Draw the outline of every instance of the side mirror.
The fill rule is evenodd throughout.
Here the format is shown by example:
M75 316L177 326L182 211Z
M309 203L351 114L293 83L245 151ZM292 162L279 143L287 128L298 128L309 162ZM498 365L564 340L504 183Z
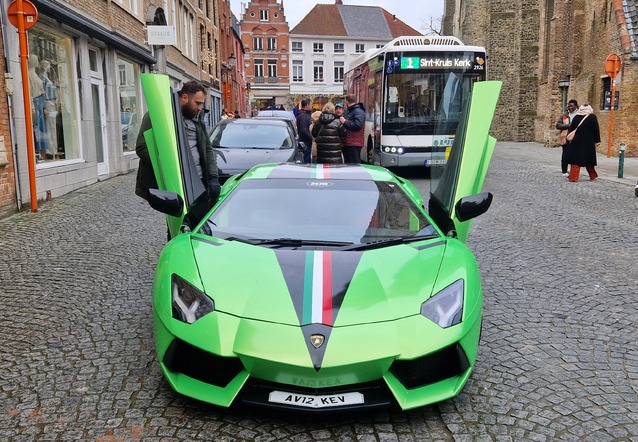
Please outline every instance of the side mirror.
M484 192L479 194L469 196L462 198L456 203L455 208L456 218L462 222L472 219L486 212L489 208L493 199L493 195L489 192Z
M167 215L175 217L180 217L183 212L184 202L180 195L176 193L158 189L149 189L149 196L148 201L151 207L156 210Z

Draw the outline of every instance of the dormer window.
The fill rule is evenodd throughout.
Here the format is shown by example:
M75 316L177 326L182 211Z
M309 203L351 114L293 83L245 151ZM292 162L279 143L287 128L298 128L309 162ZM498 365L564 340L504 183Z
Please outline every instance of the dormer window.
M261 9L260 12L260 21L267 21L269 20L269 16L268 12L270 12L266 9Z

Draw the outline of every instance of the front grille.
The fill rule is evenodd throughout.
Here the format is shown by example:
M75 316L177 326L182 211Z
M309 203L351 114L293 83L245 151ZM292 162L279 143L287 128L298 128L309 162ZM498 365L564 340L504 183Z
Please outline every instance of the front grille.
M231 380L240 373L243 368L242 364L238 358L221 357L204 351L176 338L170 345L162 361L168 369L173 372L180 373L205 383L215 385L219 387L226 387Z
M466 355L462 348L458 343L423 357L414 360L404 361L395 361L392 365L390 370L400 381L406 388L411 389L420 387L431 384L462 374L468 369L470 365Z

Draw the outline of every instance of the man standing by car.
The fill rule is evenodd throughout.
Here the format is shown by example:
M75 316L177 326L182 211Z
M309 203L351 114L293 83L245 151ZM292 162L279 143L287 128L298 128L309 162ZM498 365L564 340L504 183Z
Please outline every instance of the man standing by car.
M207 90L199 81L189 81L184 84L178 94L182 113L182 119L187 140L197 171L207 190L211 207L216 202L221 188L218 177L219 175L214 151L203 120L203 109ZM135 193L142 198L148 200L148 192L150 188L157 188L157 184L153 170L150 157L143 133L151 128L150 116L147 111L141 124L136 143L136 153L140 158Z
M347 94L345 98L347 110L344 116L340 117L340 121L346 129L347 133L342 139L342 150L345 163L360 163L360 154L364 144L365 109L362 103L357 103L354 94Z
M310 115L312 110L312 103L310 99L306 98L301 101L301 108L297 117L297 128L299 140L305 144L303 159L304 163L311 163L311 149L313 138L310 132L310 126L312 122Z

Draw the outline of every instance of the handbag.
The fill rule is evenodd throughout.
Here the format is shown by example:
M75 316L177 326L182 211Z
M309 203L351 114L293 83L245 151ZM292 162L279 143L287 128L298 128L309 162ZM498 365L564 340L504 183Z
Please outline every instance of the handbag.
M589 115L586 115L580 122L578 126L574 130L569 132L566 136L566 140L570 143L573 139L577 130L580 126L585 120Z

